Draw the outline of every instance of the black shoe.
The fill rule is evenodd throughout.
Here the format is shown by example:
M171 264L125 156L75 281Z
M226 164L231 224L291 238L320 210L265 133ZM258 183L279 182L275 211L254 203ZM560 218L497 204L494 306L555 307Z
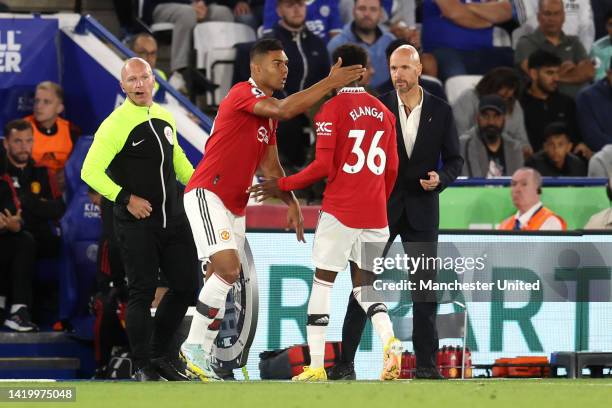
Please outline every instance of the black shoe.
M215 362L214 362L210 364L215 374L224 381L234 381L235 377L232 369L228 369L223 367L221 367Z
M160 376L157 371L152 365L149 365L139 369L134 373L133 378L136 381L142 382L149 381L159 381L164 380Z
M354 362L347 363L345 362L341 362L331 367L326 369L327 377L330 380L356 380L356 374L354 368Z
M434 367L432 368L417 368L415 374L415 379L419 379L440 380L445 379L438 370L438 369Z
M159 357L151 360L151 364L159 375L164 379L168 381L191 381L185 374L185 373L180 371L180 369L175 366L169 358L165 357Z
M21 332L34 332L39 330L37 325L32 322L28 311L27 307L21 307L16 312L11 314L8 319L4 320L4 325L9 328L16 331Z

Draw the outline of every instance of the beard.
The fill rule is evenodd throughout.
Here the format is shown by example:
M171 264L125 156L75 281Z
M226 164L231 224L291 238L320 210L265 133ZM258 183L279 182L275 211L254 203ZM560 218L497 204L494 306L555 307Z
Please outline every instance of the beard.
M496 126L491 125L480 129L480 135L481 137L486 143L491 144L497 142L501 137L501 128L496 127Z
M17 155L9 153L9 158L10 156L11 161L20 165L27 164L30 159L30 155L26 153L17 154Z

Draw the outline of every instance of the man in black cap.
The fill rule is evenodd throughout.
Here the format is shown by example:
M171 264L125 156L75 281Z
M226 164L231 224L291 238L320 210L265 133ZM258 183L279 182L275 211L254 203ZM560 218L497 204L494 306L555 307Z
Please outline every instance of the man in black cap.
M513 175L514 171L523 166L523 156L520 144L507 137L503 137L503 132L505 121L506 106L503 99L497 95L492 94L483 96L480 100L476 120L477 124L460 137L461 153L464 159L462 175L470 177L488 178Z

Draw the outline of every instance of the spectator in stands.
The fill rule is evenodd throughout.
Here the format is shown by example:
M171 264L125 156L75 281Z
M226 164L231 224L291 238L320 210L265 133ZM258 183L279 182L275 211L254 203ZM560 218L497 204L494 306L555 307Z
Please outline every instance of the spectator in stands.
M595 38L600 38L606 35L607 31L606 26L606 16L612 9L612 0L591 0L591 5L593 13L593 17L595 25Z
M32 301L32 278L35 258L31 255L36 252L36 244L32 235L23 230L23 220L21 216L20 203L13 185L13 180L5 174L0 177L0 286L4 289L0 294L0 323L13 330L21 332L38 331L37 327L31 320L29 311ZM7 294L11 304L8 320L6 318Z
M529 75L531 82L530 86L523 94L521 101L525 117L525 125L530 143L534 151L542 150L543 144L544 129L552 122L565 122L570 137L574 145L574 153L588 160L592 154L591 150L583 143L578 131L576 123L576 108L573 99L568 96L558 92L558 81L561 62L560 58L546 51L539 50L531 54L528 61Z
M459 137L462 155L464 159L462 176L486 178L508 176L523 165L523 156L521 144L508 137L504 137L504 128L506 113L506 103L499 95L491 94L480 98L476 120L476 125Z
M498 228L500 230L529 231L546 230L563 231L567 230L566 222L559 216L549 209L543 206L540 197L542 190L542 178L538 171L532 168L523 167L515 171L512 176L511 187L511 196L513 204L517 210L515 214L501 222Z
M160 69L156 68L156 64L158 56L158 45L156 40L150 33L140 33L131 38L129 45L130 49L139 57L147 61L152 68L162 79L167 80L167 75Z
M19 119L9 122L5 127L5 133L4 146L6 153L0 173L5 173L10 177L21 204L23 223L24 229L33 235L37 245L36 257L41 258L53 258L59 255L61 247L61 241L59 229L59 221L65 210L65 204L47 168L36 165L32 158L32 152L34 140L32 125L26 120Z
M80 130L77 126L60 116L64 111L64 96L62 87L56 83L49 81L45 81L38 84L35 92L33 114L24 119L32 124L34 143L32 149L32 156L37 166L44 166L51 170L60 191L64 191L64 176L63 169L77 139L80 135Z
M233 5L233 11L236 22L248 25L256 31L262 24L263 20L264 0L231 0L227 2Z
M458 133L462 134L474 127L480 98L485 95L496 94L503 98L506 104L506 114L504 132L506 136L518 142L522 147L525 154L530 155L532 150L528 140L527 133L525 127L523 111L521 106L517 99L520 86L520 78L513 68L506 67L498 67L488 72L479 82L474 89L466 89L458 98L452 106Z
M594 154L589 162L588 171L588 177L592 177L605 178L612 177L612 143L604 146L601 150Z
M525 166L535 168L542 176L553 177L585 177L587 174L587 166L585 161L571 152L572 148L572 143L569 137L565 124L561 122L555 122L548 125L544 132L544 146L542 151L538 152L532 156L526 161Z
M565 34L578 37L580 41L587 51L590 50L595 38L595 26L593 16L593 11L589 0L563 0L564 5L565 17L562 29ZM513 14L517 23L521 25L520 30L525 34L533 32L537 28L538 22L538 18L537 14L541 0L513 0Z
M379 23L382 17L382 11L381 0L356 0L353 12L354 21L345 25L341 33L332 39L327 46L329 54L332 55L335 49L344 44L349 43L354 43L360 45L368 51L370 61L374 71L373 75L370 81L370 87L377 88L389 80L389 72L388 63L386 57L386 50L389 45L395 38L392 34L382 28Z
M591 52L591 57L594 58L596 70L595 80L600 80L606 76L606 72L612 60L612 8L606 16L606 21L607 35L597 40L593 45Z
M0 3L0 12L10 12L10 9L5 3L1 2Z
M606 192L611 205L610 207L599 212L591 216L584 228L586 230L612 230L612 180L608 178L608 182L606 186Z
M581 91L578 95L576 100L578 121L583 138L585 142L593 151L598 151L605 145L612 143L612 58L607 69L607 76Z
M569 96L574 97L580 88L592 80L594 76L594 67L578 37L566 35L562 30L565 14L562 0L541 0L538 15L538 28L532 33L522 36L517 43L515 55L515 64L528 73L528 57L537 50L543 50L560 57L561 63L558 74L559 90Z
M423 77L421 74L418 79L419 85L433 95L447 102L447 97L441 82L438 79L434 78ZM411 45L407 40L399 38L392 41L386 49L386 57L388 62L392 53L399 47L402 45ZM386 82L385 82L374 91L380 95L383 95L394 90L394 87L390 76Z
M277 0L277 13L281 18L273 27L271 32L265 35L279 39L289 60L288 74L284 90L288 96L307 88L327 76L330 68L330 61L324 41L309 30L305 24L306 16L306 0ZM310 133L303 130L312 127L306 115L300 115L290 120L280 122L277 131L277 142L282 164L294 167L299 167L305 164L307 151L310 144Z
M234 14L230 8L218 1L188 0L150 0L150 9L145 14L145 21L149 23L169 22L174 24L171 48L171 73L170 82L173 87L179 90L184 90L186 84L185 79L186 71L189 65L189 58L192 48L193 29L198 22L219 21L234 22Z
M338 8L338 0L310 0L307 2L306 27L313 33L323 39L326 44L335 36L341 32L342 28L342 24ZM265 0L263 29L265 34L271 30L274 24L278 21L279 17L276 10L277 0Z
M437 61L440 79L445 80L453 75L478 74L483 75L495 67L502 66L512 66L512 49L508 47L497 47L494 43L493 26L511 19L512 15L512 8L508 1L468 2L464 0L423 0L423 23L422 36L423 52L432 53Z

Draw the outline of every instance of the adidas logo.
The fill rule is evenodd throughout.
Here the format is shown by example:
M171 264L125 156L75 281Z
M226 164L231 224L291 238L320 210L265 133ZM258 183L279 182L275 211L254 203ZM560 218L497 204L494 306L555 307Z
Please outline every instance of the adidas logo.
M329 317L327 316L323 316L314 321L314 325L328 325L329 321Z

